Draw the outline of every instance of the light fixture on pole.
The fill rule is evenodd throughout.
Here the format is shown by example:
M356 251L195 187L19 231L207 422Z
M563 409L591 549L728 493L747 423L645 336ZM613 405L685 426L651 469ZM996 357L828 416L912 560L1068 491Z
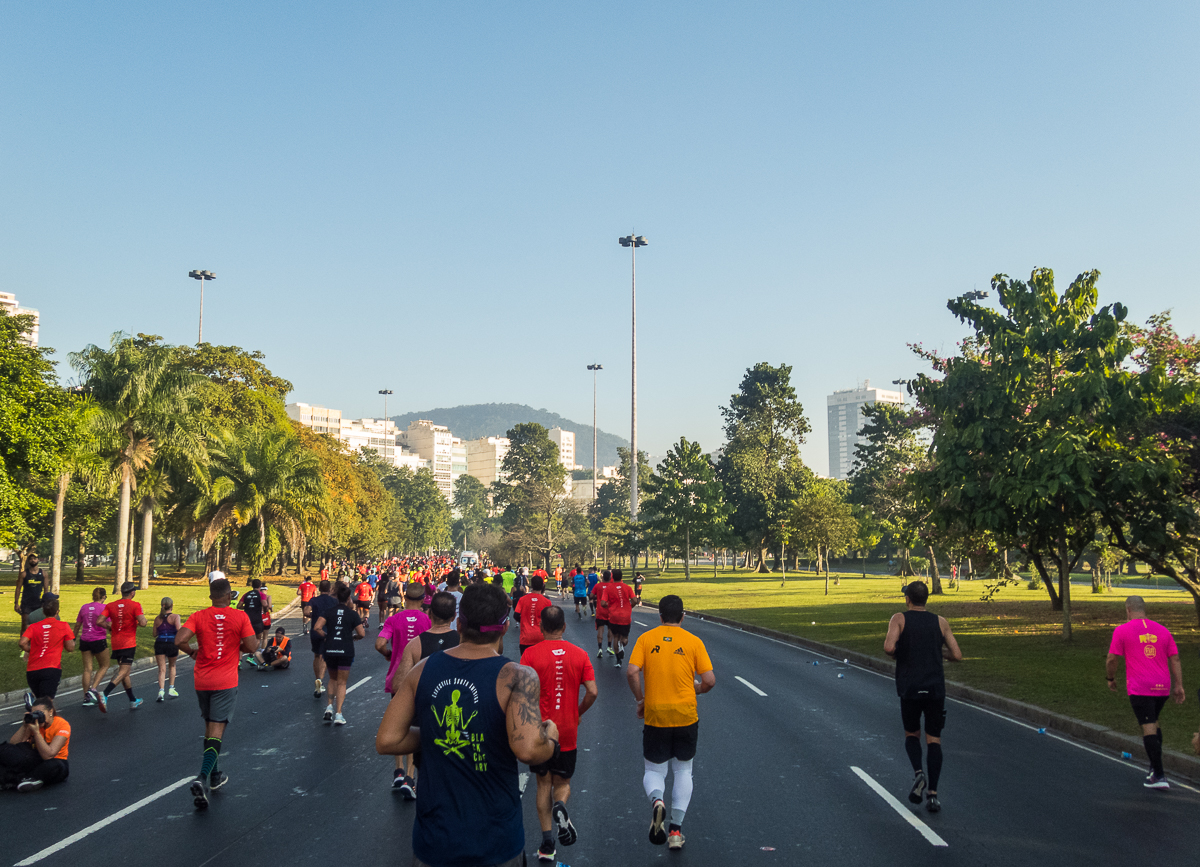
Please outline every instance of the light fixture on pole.
M387 398L395 392L389 389L378 390L378 394L383 395L384 401L383 437L385 445L388 437L388 431ZM395 450L393 443L393 463ZM385 446L384 456L386 460L386 444Z
M593 457L592 468L593 474L592 483L592 500L595 501L596 497L598 480L597 471L597 417L596 404L596 373L604 368L599 364L588 364L587 369L593 372Z
M630 498L631 519L636 521L638 512L638 466L639 458L637 444L637 380L636 329L636 248L649 244L645 237L632 234L619 239L620 246L631 248L632 314L632 360L631 383L631 453Z
M199 270L193 270L189 272L189 277L200 281L201 286L200 301L200 309L198 339L198 346L203 343L202 333L203 327L204 280L214 280L215 276L211 271Z

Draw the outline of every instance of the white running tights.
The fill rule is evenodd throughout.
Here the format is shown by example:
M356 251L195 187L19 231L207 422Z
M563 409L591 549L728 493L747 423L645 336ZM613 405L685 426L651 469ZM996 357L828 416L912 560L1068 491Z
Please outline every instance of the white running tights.
M673 817L677 810L681 817L689 806L693 791L692 760L684 761L671 759L668 766L673 773L673 781L671 801L671 810ZM645 760L643 783L646 796L652 799L662 799L665 791L668 763L652 763Z

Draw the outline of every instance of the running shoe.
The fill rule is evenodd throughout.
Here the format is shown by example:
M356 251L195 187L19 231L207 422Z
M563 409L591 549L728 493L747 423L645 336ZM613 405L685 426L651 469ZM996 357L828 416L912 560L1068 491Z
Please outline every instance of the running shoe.
M102 713L107 713L107 696L102 692L93 691L97 702L97 706Z
M416 786L415 782L410 776L402 776L402 783L398 790L404 800L409 801L416 801L416 796L415 788Z
M618 649L617 654L616 654L618 662L623 662L625 655L625 650L623 646Z
M573 845L577 839L577 833L568 815L565 803L561 801L555 801L552 808L552 815L555 822L558 826L558 839L561 844L567 846Z
M597 659L602 659L604 654L602 649L598 649L597 654Z
M84 700L81 705L83 707L92 707L96 706L96 702L92 691L90 689L86 694Z
M333 718L334 718L333 705L329 704L325 710L323 716L323 720L327 723L332 722Z
M607 645L607 652L611 655L615 655L615 654L611 645Z
M397 768L394 773L393 783L391 787L394 792L401 792L407 778L406 778L401 769Z
M677 829L671 831L668 837L667 844L669 849L676 851L683 849L685 838L681 831Z
M43 787L43 781L38 779L27 778L20 781L16 787L18 792L27 793L36 791Z
M333 718L333 725L339 726L346 725L347 721L344 716L340 713L336 713Z
M314 698L319 698L321 694L325 691L324 685L321 679L317 678L319 679L315 679L314 692Z
M614 667L619 670L622 666L620 659L619 658L615 660L614 661Z
M214 791L225 785L228 781L228 776L223 772L215 769L210 773L209 784L209 790Z
M168 688L167 693L168 697L173 698L179 698L179 693L173 685Z
M144 702L144 699L138 698L130 702L129 708L131 711L139 708Z
M160 703L165 701L165 690L160 689L157 694L156 703Z
M1166 779L1164 774L1156 774L1152 771L1145 779L1143 784L1145 788L1158 789L1169 789L1170 785Z
M556 859L556 851L553 841L549 840L543 840L537 852L537 860L541 862L555 863Z
M908 795L908 799L911 803L919 805L923 801L927 784L926 777L923 770L915 773L914 781L911 789Z
M933 813L940 812L941 808L940 802L936 794L927 794L926 799L926 808L928 812Z
M190 785L189 789L192 796L195 809L200 810L206 810L209 805L207 782L202 775L196 778Z
M653 802L652 809L652 821L649 832L649 841L655 845L663 845L667 840L667 835L664 826L666 815L665 804L661 799L657 799Z
M265 663L258 663L256 667L258 671L262 672L268 670L269 666Z

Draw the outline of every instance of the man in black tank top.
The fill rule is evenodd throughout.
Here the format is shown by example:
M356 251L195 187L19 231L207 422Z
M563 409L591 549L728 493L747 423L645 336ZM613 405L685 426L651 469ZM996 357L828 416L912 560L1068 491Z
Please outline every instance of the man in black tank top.
M943 659L962 661L963 655L946 619L924 609L930 592L923 581L911 581L904 588L908 610L892 615L884 645L885 652L896 660L896 681L905 736L905 748L916 777L907 799L914 804L921 803L923 795L929 812L939 812L940 806L937 791L942 764L941 735L946 716ZM923 715L927 749L928 778L922 767L922 752L919 739Z

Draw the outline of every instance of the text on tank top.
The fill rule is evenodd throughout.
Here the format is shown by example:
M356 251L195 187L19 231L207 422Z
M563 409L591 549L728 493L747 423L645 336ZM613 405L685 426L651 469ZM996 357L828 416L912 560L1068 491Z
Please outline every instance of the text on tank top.
M896 652L896 682L898 695L903 698L943 698L945 693L942 647L944 643L938 616L931 611L904 611L905 625L897 643Z

